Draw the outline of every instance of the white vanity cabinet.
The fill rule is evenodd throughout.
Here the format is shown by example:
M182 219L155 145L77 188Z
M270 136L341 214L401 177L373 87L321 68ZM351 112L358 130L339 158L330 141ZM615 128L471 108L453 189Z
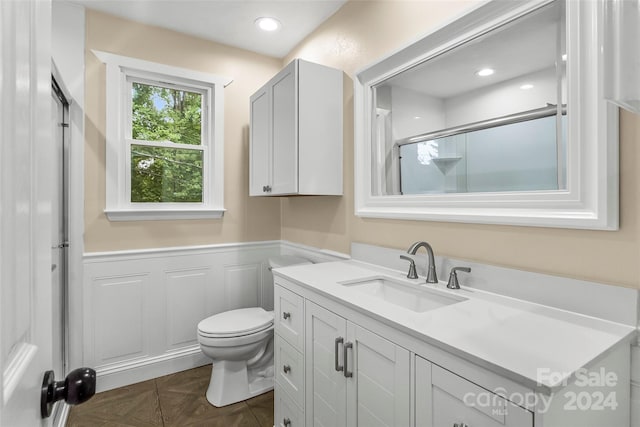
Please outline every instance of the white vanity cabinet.
M628 345L617 345L591 364L579 375L600 378L615 376L612 383L569 383L550 389L548 385L534 384L526 377L521 382L501 365L488 369L456 354L457 348L445 349L432 345L409 327L398 326L399 322L409 320L419 327L419 322L439 322L436 316L406 314L374 304L372 310L357 308L360 302L331 295L331 281L318 280L313 266L299 267L288 276L275 271L275 404L276 424L285 427L302 426L360 427L381 426L418 427L574 427L629 426L630 374L630 353ZM335 274L349 274L350 266L337 265L327 268ZM448 322L446 326L464 331L464 326ZM493 314L500 307L490 302L478 302L490 305ZM543 382L545 367L543 359L539 364ZM539 353L548 358L554 350L543 350ZM568 316L560 313L558 321ZM609 400L597 400L600 396Z
M343 77L340 70L297 59L287 66L250 97L250 180L249 191L251 196L318 195L342 195Z
M303 299L282 286L275 286L276 311L275 342L275 372L276 380L275 425L294 427L303 419L306 426L410 426L410 355L409 351L308 300L304 303L304 350L299 352L290 341L297 342L299 334L292 332L292 326L299 311L292 310L290 301ZM302 368L304 373L304 380L298 378Z

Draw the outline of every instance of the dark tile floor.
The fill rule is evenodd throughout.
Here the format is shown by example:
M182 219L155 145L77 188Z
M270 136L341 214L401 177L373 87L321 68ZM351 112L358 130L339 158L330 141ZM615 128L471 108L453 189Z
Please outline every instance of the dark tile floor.
M211 365L208 365L97 394L88 402L72 408L67 423L67 427L141 427L162 426L251 427L270 427L274 425L273 412L273 391L245 401L221 408L217 408L207 402L205 395L211 373Z

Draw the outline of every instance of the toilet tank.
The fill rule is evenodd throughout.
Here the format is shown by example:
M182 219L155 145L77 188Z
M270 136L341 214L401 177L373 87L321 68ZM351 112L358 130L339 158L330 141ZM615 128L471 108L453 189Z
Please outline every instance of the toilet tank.
M276 268L290 266L295 265L314 264L311 260L303 257L291 255L282 255L280 256L270 257L268 260L270 268Z
M294 265L313 264L311 260L303 257L291 255L281 255L268 258L269 269L290 266ZM274 302L273 299L274 294L273 276L270 274L262 280L262 306L265 310L272 311Z

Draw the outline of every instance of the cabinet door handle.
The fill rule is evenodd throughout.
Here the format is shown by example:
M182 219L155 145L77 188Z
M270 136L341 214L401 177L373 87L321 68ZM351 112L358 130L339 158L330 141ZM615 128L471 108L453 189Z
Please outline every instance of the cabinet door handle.
M343 371L344 367L339 365L339 345L343 343L344 341L343 337L339 337L335 339L334 360L334 362L335 370L339 372Z
M289 427L291 426L291 422L289 418L285 418L284 417L283 422L284 427Z
M353 348L353 344L350 342L348 342L344 344L343 356L344 360L343 362L344 364L344 377L349 378L353 376L353 372L349 372L347 367L348 359L348 349Z
M282 315L285 320L291 317L291 316L290 312L283 312Z
M291 371L291 367L288 365L284 365L283 368L283 370L285 374L290 372Z

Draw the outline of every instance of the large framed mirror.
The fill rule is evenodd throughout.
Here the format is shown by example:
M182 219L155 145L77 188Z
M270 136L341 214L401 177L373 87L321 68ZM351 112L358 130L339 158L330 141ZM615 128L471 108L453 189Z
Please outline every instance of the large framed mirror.
M356 216L371 217L597 229L618 229L618 159L617 110L602 98L602 52L600 48L604 22L601 1L582 2L557 0L513 1L507 2L498 0L483 4L405 48L358 73L355 83L355 148Z

